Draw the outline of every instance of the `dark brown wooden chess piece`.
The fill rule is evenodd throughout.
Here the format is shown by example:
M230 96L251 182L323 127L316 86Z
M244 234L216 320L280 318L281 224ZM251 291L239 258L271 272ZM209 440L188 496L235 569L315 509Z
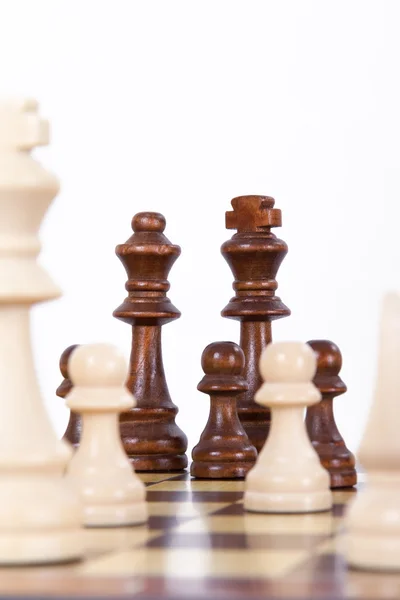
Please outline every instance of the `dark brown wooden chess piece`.
M249 389L238 398L238 416L252 444L260 451L268 434L270 423L270 410L254 403L254 397L262 382L259 372L259 360L262 352L271 339L271 321L289 315L290 311L275 294L277 288L276 275L282 261L288 250L286 243L279 239L271 232L271 228L281 226L281 210L274 208L274 198L263 196L244 196L235 198L231 202L233 210L226 213L226 228L237 229L237 233L221 246L221 252L228 263L235 278L233 286L236 294L222 311L222 316L241 321L240 345L245 355L245 367L244 376L249 385Z
M61 373L64 379L56 391L56 395L64 399L69 393L73 387L68 372L68 362L72 353L77 347L77 345L71 345L65 349L61 355L59 364ZM71 411L69 421L65 432L63 438L71 443L75 448L79 445L82 427L81 419L79 415Z
M115 317L132 326L132 345L129 376L127 382L127 387L136 397L137 407L120 415L120 430L125 449L136 471L172 471L185 469L187 465L187 438L174 421L178 410L171 400L165 376L162 356L161 333L161 326L180 317L180 313L166 295L170 287L167 277L172 266L180 254L180 247L171 243L163 233L166 223L162 214L151 212L144 212L134 215L132 222L133 234L126 243L116 246L116 253L125 267L128 277L126 285L128 296L120 306L113 313Z
M216 342L207 346L203 352L201 361L205 375L198 386L198 390L210 395L210 411L208 421L198 443L192 451L191 475L195 477L216 479L231 478L243 478L253 466L257 456L257 451L251 443L238 418L236 406L236 397L242 392L247 390L248 385L242 375L245 361L244 354L240 347L232 342Z
M310 439L320 458L322 466L330 472L331 488L351 487L357 484L357 476L354 455L348 450L336 424L333 411L333 399L347 391L347 387L339 376L342 363L342 357L339 349L333 342L326 340L314 340L307 342L317 355L317 371L313 382L322 394L321 402L307 409L306 418L306 426Z

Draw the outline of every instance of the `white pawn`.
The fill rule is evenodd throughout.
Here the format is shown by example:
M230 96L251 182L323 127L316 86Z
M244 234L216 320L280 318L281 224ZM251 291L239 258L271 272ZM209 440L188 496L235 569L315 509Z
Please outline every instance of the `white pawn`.
M267 440L258 457L255 465L246 478L244 500L244 508L250 511L280 513L303 513L329 510L332 506L332 495L330 489L330 478L328 472L321 466L319 458L310 441L306 429L303 415L305 407L315 404L321 399L320 393L312 382L316 369L316 357L309 345L298 342L270 343L263 352L260 361L260 372L265 382L255 396L255 400L260 404L271 408L271 427Z
M374 399L363 438L358 453L358 458L367 472L367 480L365 489L361 489L350 506L346 518L345 554L349 564L358 568L400 571L400 412L399 408L400 388L400 295L396 293L388 293L384 300L381 321L377 380Z
M135 406L134 398L125 387L127 368L125 359L114 346L107 344L93 344L78 346L71 355L68 366L70 378L74 386L67 398L67 404L71 410L82 415L82 433L80 445L68 466L67 479L80 491L84 507L84 525L89 526L118 526L142 523L147 520L147 509L145 499L145 487L134 471L126 455L121 441L119 429L119 414Z

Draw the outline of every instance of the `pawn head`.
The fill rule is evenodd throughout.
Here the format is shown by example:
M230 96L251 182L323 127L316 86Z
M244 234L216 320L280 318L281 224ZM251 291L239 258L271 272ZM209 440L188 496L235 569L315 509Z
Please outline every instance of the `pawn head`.
M123 387L127 374L127 365L124 357L116 347L111 344L94 344L80 345L73 350L69 360L68 367L69 376L74 386L85 387Z
M302 383L310 382L314 377L316 370L316 355L310 346L301 342L277 342L268 344L262 354L260 360L260 371L263 378L266 382L287 383Z
M66 348L63 352L60 357L59 366L62 376L66 379L68 379L69 378L68 367L69 360L72 353L72 352L79 346L75 344Z
M221 374L232 375L241 375L243 371L245 360L244 354L241 348L235 343L227 341L210 343L202 352L201 362L203 370L206 375L217 375Z
M316 355L317 363L317 373L332 376L337 376L341 370L342 364L342 356L338 346L331 341L327 340L313 340L306 342L312 349Z

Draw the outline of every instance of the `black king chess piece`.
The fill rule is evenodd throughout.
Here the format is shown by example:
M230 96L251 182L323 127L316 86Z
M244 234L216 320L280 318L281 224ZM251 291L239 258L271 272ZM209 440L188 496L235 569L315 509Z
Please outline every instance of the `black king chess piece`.
M221 251L231 269L235 279L233 286L235 295L222 312L222 316L238 320L241 324L240 345L245 355L245 365L244 376L249 386L248 390L239 396L237 405L239 418L252 444L260 451L268 434L270 422L270 409L256 404L253 399L262 382L259 372L259 359L264 348L272 341L271 328L271 321L290 315L290 311L275 294L278 285L276 279L277 272L288 250L286 243L278 238L271 232L271 228L282 226L281 210L274 208L274 198L263 196L243 196L234 198L231 202L233 210L226 213L226 229L236 229L237 233L222 245Z

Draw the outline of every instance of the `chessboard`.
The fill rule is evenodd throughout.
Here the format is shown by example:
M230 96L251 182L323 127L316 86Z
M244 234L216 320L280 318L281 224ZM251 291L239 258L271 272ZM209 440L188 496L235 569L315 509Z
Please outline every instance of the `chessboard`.
M244 481L193 480L189 474L159 474L141 473L140 477L146 486L150 521L146 525L127 528L89 528L85 529L86 555L82 561L63 565L0 569L0 592L1 596L46 597L105 597L110 598L227 600L306 599L337 600L347 598L400 598L400 575L366 572L348 569L340 552L341 537L343 532L342 519L348 502L357 492L357 488L334 491L333 511L307 514L258 514L245 512L242 504Z

